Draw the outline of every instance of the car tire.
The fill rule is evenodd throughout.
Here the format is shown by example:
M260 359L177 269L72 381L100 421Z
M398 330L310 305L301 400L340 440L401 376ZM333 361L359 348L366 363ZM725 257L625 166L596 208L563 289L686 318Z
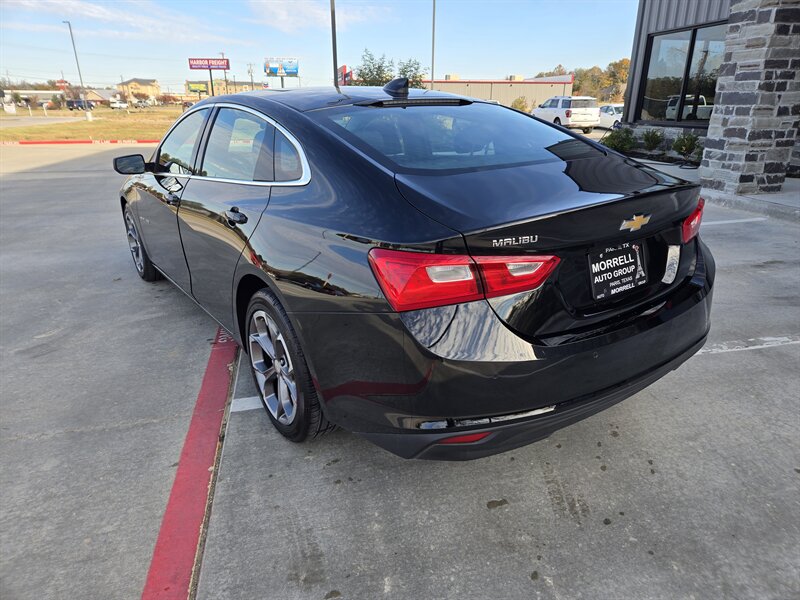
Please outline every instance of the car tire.
M254 294L249 303L247 311L244 345L250 361L251 373L263 405L273 425L279 433L291 441L298 443L321 435L333 428L323 415L320 404L301 345L284 309L275 295L266 287Z
M584 134L590 134L593 130L593 128L589 127L591 128L583 128L582 130Z
M556 117L553 123L560 126L561 124L560 118Z
M619 127L620 123L620 121L616 119L612 125L611 129L615 129Z
M143 280L150 282L160 279L161 275L150 260L145 249L134 217L130 207L126 205L124 212L124 217L130 252L137 272Z

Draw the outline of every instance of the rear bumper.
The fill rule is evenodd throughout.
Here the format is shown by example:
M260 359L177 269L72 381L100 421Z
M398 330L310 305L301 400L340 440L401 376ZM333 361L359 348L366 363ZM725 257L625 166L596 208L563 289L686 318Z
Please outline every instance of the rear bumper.
M552 345L530 344L515 334L498 319L486 301L407 313L335 314L295 315L327 419L402 457L462 460L494 454L531 443L634 394L677 367L702 347L709 329L714 273L713 257L700 243L696 268L683 284L655 306L644 307L608 330L588 338ZM470 444L440 444L450 436L489 431L488 437ZM509 416L554 406L546 413L509 420Z
M453 430L446 433L358 433L363 437L400 457L439 460L471 460L518 448L548 437L556 431L599 412L635 394L678 367L701 348L706 340L706 335L666 364L661 365L635 380L624 382L614 388L601 391L587 398L580 398L559 404L553 412L543 415L504 425ZM457 444L441 444L443 440L458 434L488 432L488 436L477 442Z

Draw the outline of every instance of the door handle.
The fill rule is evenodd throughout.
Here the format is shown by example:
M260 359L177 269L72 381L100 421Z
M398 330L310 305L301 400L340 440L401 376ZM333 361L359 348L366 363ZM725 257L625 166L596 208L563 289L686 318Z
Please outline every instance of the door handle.
M230 210L226 210L224 214L230 226L232 226L245 224L248 220L246 215L240 212L238 207L234 206Z

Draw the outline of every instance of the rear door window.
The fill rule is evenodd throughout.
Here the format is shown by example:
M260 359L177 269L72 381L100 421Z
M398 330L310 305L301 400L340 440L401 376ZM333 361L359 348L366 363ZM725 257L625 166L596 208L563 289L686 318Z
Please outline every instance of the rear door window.
M176 125L163 141L159 149L157 162L161 166L159 171L186 175L192 173L192 158L197 141L208 113L208 109L202 109L191 113Z
M274 127L263 119L251 113L231 108L221 108L215 119L207 142L200 175L208 177L241 181L273 181L273 140L275 133Z

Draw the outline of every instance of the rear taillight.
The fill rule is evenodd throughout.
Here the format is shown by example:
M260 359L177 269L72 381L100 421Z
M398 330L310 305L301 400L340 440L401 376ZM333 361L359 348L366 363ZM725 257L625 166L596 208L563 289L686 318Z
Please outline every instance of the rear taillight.
M570 109L567 109L565 112L565 116L566 118L570 118L572 113Z
M704 204L704 199L700 198L696 209L682 222L682 235L683 243L687 243L697 235L699 231L702 219Z
M473 258L465 255L446 255L401 251L373 248L369 254L370 265L383 292L392 307L399 312L454 304L507 295L537 288L544 282L559 262L558 256L481 256Z
M397 312L472 301L484 298L475 265L469 256L442 255L388 250L373 248L369 253L370 264L384 294L391 305Z
M559 262L559 258L555 256L478 256L473 258L478 264L478 268L484 284L485 296L489 298L508 295L537 288L547 279Z

